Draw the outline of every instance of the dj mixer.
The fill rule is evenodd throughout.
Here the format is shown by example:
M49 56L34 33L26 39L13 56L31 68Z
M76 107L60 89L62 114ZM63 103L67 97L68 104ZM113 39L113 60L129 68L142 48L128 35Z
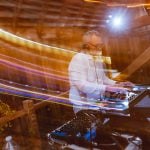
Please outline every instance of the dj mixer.
M51 131L48 135L49 144L52 146L56 145L62 148L73 149L104 149L117 150L124 149L128 150L132 148L135 149L140 150L142 145L142 141L141 134L138 135L138 131L143 129L138 126L134 125L136 120L140 125L140 123L145 124L146 128L147 129L143 131L143 135L147 135L150 139L150 122L147 120L150 116L150 92L149 87L136 90L138 89L133 89L129 91L125 94L124 93L120 93L106 92L102 100L92 105L87 109L79 111L74 118L53 131ZM117 129L116 121L116 120L120 120L120 124L131 124L131 126L125 127L122 126L126 132L127 133L121 132ZM132 132L128 132L128 128L137 128L137 132ZM143 121L141 123L141 117ZM139 122L137 120L138 117ZM140 118L139 116L140 113Z

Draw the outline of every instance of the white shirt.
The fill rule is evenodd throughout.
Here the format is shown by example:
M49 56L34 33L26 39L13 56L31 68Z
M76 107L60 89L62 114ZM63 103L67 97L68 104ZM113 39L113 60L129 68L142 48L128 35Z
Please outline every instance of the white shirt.
M97 59L95 61L91 55L83 53L77 53L72 59L69 66L69 71L70 89L69 98L73 104L82 107L82 104L88 102L93 102L98 100L104 92L106 87L106 85L114 85L115 83L116 82L112 80L107 77L104 71L104 69L102 61L97 56ZM74 108L75 112L79 111L78 110Z

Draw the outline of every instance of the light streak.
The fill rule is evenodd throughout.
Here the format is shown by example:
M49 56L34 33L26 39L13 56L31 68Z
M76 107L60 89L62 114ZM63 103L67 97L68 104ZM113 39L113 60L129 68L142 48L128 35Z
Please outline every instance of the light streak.
M83 0L86 2L97 3L101 3L106 5L110 7L125 7L130 8L143 7L149 7L150 5L150 3L131 3L127 4L123 3L119 3L113 2L111 3L98 0Z
M15 67L15 68L20 70L23 71L32 72L30 73L42 76L47 76L47 77L59 80L68 82L68 77L58 75L50 73L47 73L39 70L28 68L30 67L25 67L11 62L6 60L0 59L0 63L2 63L9 66L10 67Z
M61 75L62 76L56 75L56 76L61 78L59 79L64 79L68 80L68 78L66 77L68 74L69 73L64 72L49 68L45 68L44 66L41 67L37 65L22 61L18 59L10 57L11 56L7 56L0 54L1 59L2 58L1 60L0 58L1 62L5 62L5 64L10 64L8 65L13 66L19 69L19 68L22 69L31 70L29 71L40 73L45 75L46 76L50 75L54 75L54 73L55 72L56 73L60 73ZM99 59L108 64L111 64L111 59L110 57L106 57L100 56ZM56 62L62 65L62 63L66 65L68 65L68 62L66 62L61 60L57 61L59 60L53 58L49 58L49 62L51 60ZM48 71L54 72L53 73L53 74L50 74L44 71ZM23 66L21 65L29 65L30 67ZM17 63L13 63L13 61L17 61ZM31 69L32 66L33 67L36 69ZM62 74L65 75L63 78ZM11 62L9 61L7 60L11 60ZM39 71L42 70L43 70L43 71Z
M137 4L127 5L128 8L132 8L141 7L145 7L150 6L150 3L140 3L142 4Z
M1 29L0 30L0 38L1 38L12 43L25 47L33 49L40 50L44 49L46 51L51 52L49 51L53 52L52 51L57 53L58 51L62 53L62 54L66 54L67 51L67 54L75 54L76 52L69 50L65 49L52 46L51 46L44 44L43 44L29 40L15 35L11 33L5 31Z
M27 97L31 99L42 100L49 102L56 103L63 105L70 106L72 105L72 102L78 103L78 106L76 104L75 107L81 106L83 107L81 108L89 109L98 110L102 109L115 110L113 109L117 110L121 110L122 112L122 108L113 108L107 107L107 103L106 101L103 101L99 103L90 102L86 102L77 100L72 100L74 99L68 100L70 99L61 96L62 93L57 96L55 95L50 94L46 94L39 92L37 92L29 90L18 88L10 86L3 84L0 83L0 92L2 92L4 94L15 95L22 97ZM112 103L113 102L108 102L108 103ZM128 105L128 103L125 104ZM11 90L13 91L10 91Z
M54 70L56 69L46 68L45 66L41 66L43 67L33 64L32 64L28 62L23 61L19 59L17 59L13 57L8 56L1 54L0 53L0 58L1 56L2 60L11 60L12 64L14 60L16 62L18 62L15 64L20 64L20 66L24 65L27 66L27 65L36 69L37 70L44 70L45 73L45 71L50 72L48 71L59 73L66 75L67 75L67 73L62 71ZM68 65L68 63L62 60L59 60L59 63L62 64ZM53 58L50 58L48 59L49 61L58 62L58 60Z
M106 2L99 0L84 0L85 2L98 3L106 4Z
M68 98L62 97L61 98L61 94L57 96L56 95L48 94L43 93L29 90L21 88L19 88L7 85L0 83L0 92L3 92L7 94L8 92L11 96L11 92L12 94L16 93L15 96L16 95L22 95L20 96L27 97L31 97L29 98L44 100L54 102L58 102L62 104L71 104L72 106L72 102L71 101L78 102L80 106L81 105L96 107L99 107L96 104L88 102L85 102L77 100L72 100L70 101ZM17 91L19 93L17 94L17 93Z
M14 88L14 86L17 87L15 86L20 87L24 88L25 86L26 85L22 84L10 81L2 79L0 79L0 82L6 85L10 85L9 84L13 85ZM42 93L44 91L53 93L57 93L58 95L58 92L57 91L48 89L40 88L33 86L28 86L30 89L39 90L37 91L42 90Z
M65 49L52 46L50 46L36 42L29 40L26 39L15 35L11 33L5 31L1 29L0 30L0 38L2 38L2 39L15 44L22 46L27 47L32 49L33 47L37 50L42 50L50 52L54 52L54 54L60 55L64 55L71 56L71 57L77 53L78 53L78 52ZM110 57L101 56L101 57L106 63L110 64ZM27 54L31 54L29 55L36 57L34 56L40 57L45 59L48 58L44 56L40 56L33 54L31 52ZM21 50L16 50L21 52L23 51ZM51 61L56 59L52 58ZM62 61L61 59L61 61L65 63L65 61ZM26 51L25 53L27 53ZM30 46L31 45L33 46Z

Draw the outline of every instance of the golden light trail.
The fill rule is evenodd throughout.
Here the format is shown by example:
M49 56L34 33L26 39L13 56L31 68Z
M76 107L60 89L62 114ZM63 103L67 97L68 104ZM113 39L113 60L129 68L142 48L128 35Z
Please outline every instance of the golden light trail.
M42 50L50 52L54 52L59 55L68 55L66 56L70 55L72 56L76 54L77 52L78 54L78 52L66 49L56 47L47 45L45 44L43 44L29 40L15 35L11 33L5 31L1 29L0 30L0 38L2 38L2 39L14 44L18 44L17 45L33 49L38 50ZM110 64L112 62L110 61L111 59L110 57L102 56L101 55L101 60L105 62L106 63Z
M110 3L102 1L96 0L84 0L85 2L96 3L104 4L110 7L125 7L130 8L143 7L149 7L150 5L150 3L138 3L128 4L120 3L112 2Z
M150 3L145 3L147 4L137 4L129 5L126 7L130 8L141 7L147 7L148 6L149 8L150 4Z
M150 6L150 4L146 3L142 3L132 4L122 4L112 3L108 3L107 6L114 7L125 7L130 8L143 7Z
M14 44L15 44L25 47L38 50L42 50L49 51L47 52L53 51L57 53L58 51L61 52L63 53L61 54L70 54L72 55L76 53L76 52L69 50L65 49L52 46L51 46L44 44L43 44L29 40L15 35L11 33L5 31L1 29L0 30L0 38L2 38L2 39Z
M106 4L106 2L102 1L98 0L100 1L96 0L84 0L85 2L98 3Z

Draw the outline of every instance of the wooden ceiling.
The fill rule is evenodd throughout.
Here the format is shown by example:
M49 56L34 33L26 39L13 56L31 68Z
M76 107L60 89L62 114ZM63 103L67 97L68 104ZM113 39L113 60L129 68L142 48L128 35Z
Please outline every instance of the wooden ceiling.
M91 0L0 0L0 28L1 28L22 36L22 35L30 39L35 40L40 37L44 38L45 41L49 39L49 33L47 36L47 32L52 32L48 29L57 28L62 28L62 27L67 29L72 28L81 28L85 30L93 28L102 30L107 32L109 30L107 22L109 15L113 15L114 12L123 13L125 17L130 16L129 22L130 24L127 29L131 29L133 34L133 29L135 29L135 33L140 32L139 28L146 26L150 26L150 17L147 12L149 7L134 7L129 8L126 6L132 6L135 4L140 3L144 4L145 3L150 4L150 0ZM29 33L24 33L24 29L30 29ZM145 30L144 28L144 32L150 31L150 27L149 27ZM143 28L142 31L143 33Z
M58 1L52 0L1 0L0 3L0 24L2 25L25 26L35 26L38 24L42 24L46 26L54 27L56 26L60 26L64 27L65 26L69 27L72 26L76 27L81 26L95 26L104 22L104 14L106 9L106 5L97 5L89 3L85 3L81 0L66 0L56 0Z
M117 9L121 7L112 7L108 5L111 4L127 4L127 2L133 3L131 2L134 0L102 0L104 1L96 0L100 3L94 2L88 2L85 0L0 0L0 25L3 26L25 27L30 27L36 26L39 24L44 26L57 27L104 27L106 23L107 17L109 13L112 9ZM140 0L135 0L138 1ZM127 8L122 8L125 9Z

